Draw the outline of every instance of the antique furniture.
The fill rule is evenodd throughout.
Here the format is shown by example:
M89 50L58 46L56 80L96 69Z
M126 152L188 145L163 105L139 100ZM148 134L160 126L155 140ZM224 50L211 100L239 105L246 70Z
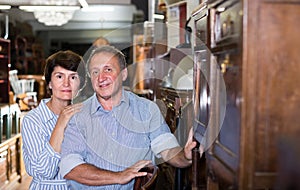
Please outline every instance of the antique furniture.
M197 135L199 142L205 142L206 147L207 183L207 189L271 189L276 187L281 181L278 169L280 160L285 160L285 155L278 153L280 140L287 139L293 134L299 134L299 126L300 118L298 114L300 110L299 104L300 100L298 85L300 81L298 72L300 68L298 51L300 46L300 41L298 37L299 29L298 23L300 18L300 1L265 0L209 0L203 2L193 14L195 26L195 62L194 73L196 90L194 94L197 125ZM196 184L195 189L199 189Z
M159 170L158 166L153 165L149 165L139 170L139 172L147 172L147 175L145 176L135 178L135 181L133 190L154 190L156 185L157 178Z
M37 100L39 103L41 99L45 98L50 97L50 92L47 92L46 82L44 76L42 75L18 75L18 78L22 79L31 80L35 80L36 85L34 91L38 92L37 93Z
M7 140L0 144L0 189L10 189L9 187L15 182L19 181L20 183L22 179L21 168L21 137L20 133L16 135Z
M178 90L171 88L160 87L161 99L157 100L157 103L171 131L176 137L180 145L184 148L190 129L192 128L193 122L190 118L194 117L193 116L193 105L192 100L193 90ZM176 168L166 163L160 164L161 172L166 175L165 184L166 188L171 189L178 190L182 189L189 188L191 183L190 175L191 167L185 168L184 169Z
M0 99L0 103L8 103L9 101L9 93L10 89L9 76L8 74L10 66L10 40L5 40L7 39L0 38L0 92L1 90Z
M9 71L9 78L11 86L14 92L13 104L14 103L18 103L21 110L22 111L27 111L37 106L37 92L34 91L34 89L35 79L31 78L25 79L19 79L17 70L13 70Z
M22 174L21 173L21 143L20 126L20 122L21 112L19 108L18 104L6 104L2 103L4 104L0 104L0 189L10 189L9 186L18 181L20 182Z
M26 37L21 35L17 35L14 41L15 47L14 45L15 51L16 60L14 64L14 68L18 69L20 75L21 74L39 74L43 73L43 71L45 64L44 49L41 43L35 42L35 39L31 37Z
M0 104L0 143L4 142L4 141L9 139L20 132L20 117L21 112L19 107L18 104Z
M10 109L9 104L0 104L0 144L5 138L6 140L9 139L11 136L11 124Z

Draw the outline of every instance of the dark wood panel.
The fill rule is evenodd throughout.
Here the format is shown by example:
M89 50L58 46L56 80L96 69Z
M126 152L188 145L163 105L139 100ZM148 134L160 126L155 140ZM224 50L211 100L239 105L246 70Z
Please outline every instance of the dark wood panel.
M222 123L222 127L217 139L207 153L208 183L208 189L226 189L230 188L245 189L270 189L275 188L276 184L285 184L288 180L282 183L283 178L277 178L280 160L282 170L282 160L291 160L284 154L278 154L279 144L279 139L286 139L283 143L293 134L300 134L300 91L298 87L300 83L300 58L299 54L300 44L299 32L300 10L300 0L294 0L285 1L279 0L270 0L266 1L256 0L248 1L219 0L207 2L211 20L207 30L211 41L211 50L218 63L217 67L212 66L210 86L211 94L210 116L215 127ZM219 83L224 80L226 88L226 111L224 123L220 114ZM217 70L221 68L223 75L217 79L215 70ZM197 24L198 30L205 31L202 24ZM216 131L212 130L212 136ZM294 174L286 174L290 177Z
M10 86L8 73L10 68L10 40L5 40L7 39L0 38L0 92L1 90L0 99L0 103L9 103L9 96Z
M257 171L276 171L277 163L276 149L279 136L295 133L300 134L300 118L298 114L300 113L300 91L299 87L300 81L299 73L300 69L300 61L299 50L300 44L299 31L299 27L293 27L300 21L300 5L284 3L272 4L268 3L264 3L260 6L259 13L259 34L259 38L260 46L258 46L258 56L259 60L258 77L258 94L259 98L258 107L257 124L256 151L257 155L255 161Z

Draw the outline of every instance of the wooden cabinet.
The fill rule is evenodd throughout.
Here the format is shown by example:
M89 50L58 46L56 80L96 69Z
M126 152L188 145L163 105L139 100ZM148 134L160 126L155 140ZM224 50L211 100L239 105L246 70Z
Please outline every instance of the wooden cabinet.
M9 185L13 184L13 182L17 181L21 181L21 135L19 134L17 135L2 143L1 142L0 149L0 189L5 189L9 187Z
M186 143L189 131L192 125L193 121L188 118L193 117L192 90L178 90L170 88L165 88L161 87L160 89L162 102L158 103L162 113L165 117L166 121L170 128L172 132L176 137L180 145L184 147ZM191 176L189 175L192 167L182 169L174 167L166 163L160 164L160 169L161 175L166 176L164 182L160 182L163 180L158 180L158 187L164 186L168 189L180 190L183 189L189 189L191 184ZM168 186L165 185L168 184Z
M207 144L206 150L207 176L207 189L268 189L275 188L280 182L278 167L282 160L286 160L284 154L279 154L279 145L283 138L287 141L293 134L300 134L300 118L298 114L300 110L300 91L297 87L300 83L300 77L298 73L300 69L300 57L298 53L300 46L299 30L300 10L300 0L287 1L273 0L243 0L208 0L193 16L195 21L196 35L201 38L194 42L195 46L195 69L200 73L207 72L207 83L199 83L201 75L195 75L196 84L200 84L193 97L201 97L205 91L209 96L208 108L199 105L207 104L201 98L196 98L199 109L198 114L209 111L206 121L203 136L212 144ZM199 64L198 54L202 49L206 49L209 55L205 56L206 64ZM288 183L300 183L295 181ZM200 47L205 44L205 48Z
M1 117L0 120L0 189L10 189L9 187L19 180L20 183L22 174L25 174L21 170L21 163L23 163L21 156L21 134L19 133L20 129L20 110L18 104L0 104L0 113Z
M9 101L9 93L10 89L9 76L8 71L9 73L10 63L10 40L5 40L7 39L0 38L0 92L1 90L0 99L0 103L8 103Z

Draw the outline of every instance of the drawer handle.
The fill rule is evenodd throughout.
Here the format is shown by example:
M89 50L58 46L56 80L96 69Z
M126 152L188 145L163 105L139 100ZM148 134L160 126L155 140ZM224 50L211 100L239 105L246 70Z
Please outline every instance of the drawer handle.
M8 151L3 151L0 155L0 162L2 162L6 160Z

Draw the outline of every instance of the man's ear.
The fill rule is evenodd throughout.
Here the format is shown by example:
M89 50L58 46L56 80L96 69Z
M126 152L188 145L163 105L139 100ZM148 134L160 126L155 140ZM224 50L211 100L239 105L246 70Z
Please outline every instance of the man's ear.
M122 81L125 81L127 79L128 73L127 68L125 68L121 71L122 77Z

